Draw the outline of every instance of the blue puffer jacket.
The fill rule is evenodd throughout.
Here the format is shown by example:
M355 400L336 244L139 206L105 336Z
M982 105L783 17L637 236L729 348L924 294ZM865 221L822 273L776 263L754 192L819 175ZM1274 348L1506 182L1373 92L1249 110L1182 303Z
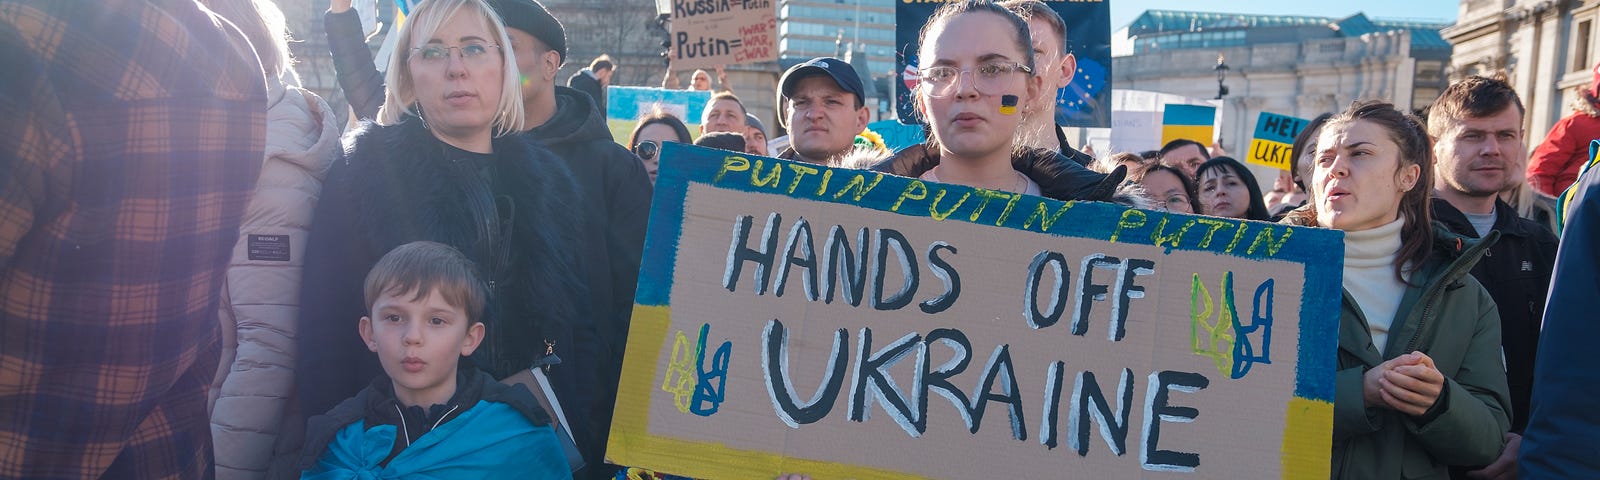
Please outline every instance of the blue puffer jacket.
M1593 367L1600 358L1594 343L1600 336L1600 325L1595 316L1596 298L1600 298L1600 230L1600 176L1592 168L1573 185L1573 198L1556 259L1534 371L1530 418L1520 451L1519 474L1521 478L1600 478L1600 417L1594 414L1593 400L1600 397L1600 371Z

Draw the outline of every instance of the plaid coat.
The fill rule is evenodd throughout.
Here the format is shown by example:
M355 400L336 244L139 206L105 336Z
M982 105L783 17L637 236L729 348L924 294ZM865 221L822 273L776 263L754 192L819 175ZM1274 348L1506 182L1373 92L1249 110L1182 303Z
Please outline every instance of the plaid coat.
M218 363L217 292L264 150L265 89L260 67L238 30L222 26L192 0L25 0L0 2L0 170L0 478L202 478L212 470L205 390Z

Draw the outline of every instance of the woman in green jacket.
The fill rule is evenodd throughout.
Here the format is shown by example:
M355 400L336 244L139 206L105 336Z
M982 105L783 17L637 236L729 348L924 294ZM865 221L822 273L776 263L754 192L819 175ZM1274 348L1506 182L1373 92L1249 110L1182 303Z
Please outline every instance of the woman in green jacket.
M1448 478L1450 466L1478 466L1490 463L1500 454L1509 425L1507 385L1500 354L1500 326L1495 305L1485 290L1467 273L1496 237L1492 235L1476 242L1434 228L1426 205L1432 188L1432 151L1424 128L1413 118L1382 102L1358 102L1325 124L1315 150L1311 187L1313 208L1298 210L1285 221L1342 230L1346 235L1331 473L1337 479Z

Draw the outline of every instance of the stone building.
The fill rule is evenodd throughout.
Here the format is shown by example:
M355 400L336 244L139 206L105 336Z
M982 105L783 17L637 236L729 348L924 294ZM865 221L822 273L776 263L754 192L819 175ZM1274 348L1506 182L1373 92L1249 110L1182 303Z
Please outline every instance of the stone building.
M1119 89L1155 91L1197 98L1218 98L1218 63L1225 63L1227 95L1221 95L1218 142L1235 157L1244 157L1259 114L1264 111L1306 118L1339 110L1358 99L1386 99L1405 109L1423 109L1431 103L1446 84L1443 71L1450 58L1451 46L1438 33L1447 23L1372 19L1360 13L1343 18L1305 16L1255 15L1150 10L1140 16L1126 28L1114 34L1113 85ZM1160 145L1118 146L1120 150L1154 149ZM1257 176L1268 182L1270 171L1264 168Z
M1600 23L1600 1L1590 0L1461 0L1457 23L1442 31L1443 37L1455 47L1449 68L1449 76L1452 81L1474 74L1489 74L1502 69L1508 73L1526 108L1525 125L1529 151L1541 141L1554 123L1567 113L1578 100L1578 92L1589 84L1596 61L1594 31Z

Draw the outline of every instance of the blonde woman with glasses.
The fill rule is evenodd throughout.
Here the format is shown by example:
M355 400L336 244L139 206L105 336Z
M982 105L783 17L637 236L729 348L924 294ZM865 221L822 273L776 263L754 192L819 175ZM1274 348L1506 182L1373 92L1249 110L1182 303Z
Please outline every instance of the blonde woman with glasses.
M584 358L583 346L575 347L571 328L580 317L587 286L570 263L578 242L569 236L577 216L572 214L576 188L568 168L552 154L515 134L523 129L524 114L514 54L501 18L481 0L429 0L416 9L404 24L386 77L387 92L376 122L360 125L345 138L345 157L331 168L306 246L296 385L302 408L308 415L326 412L379 377L383 371L357 334L356 321L364 315L363 278L383 254L402 244L424 240L446 244L466 254L491 289L483 315L488 334L463 368L478 368L501 380L536 365L556 364L556 353L569 358ZM547 370L558 397L576 397L580 383L571 362ZM316 451L318 438L308 436L305 451ZM427 405L420 406L430 425L436 421Z

